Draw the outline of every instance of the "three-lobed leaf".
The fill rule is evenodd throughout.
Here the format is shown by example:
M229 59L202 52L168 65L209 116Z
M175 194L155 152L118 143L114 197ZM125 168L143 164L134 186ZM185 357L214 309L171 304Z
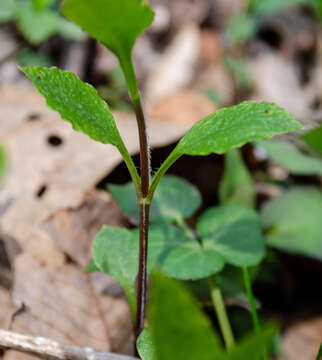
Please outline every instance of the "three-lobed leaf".
M192 184L181 178L169 175L163 177L154 195L150 210L150 223L169 223L188 218L194 214L201 204L201 196L198 190ZM132 219L135 224L138 224L139 216L136 193L135 188L132 182L122 185L109 185L109 190L114 198L117 202L125 215Z
M73 73L60 70L54 67L49 68L35 67L26 67L21 69L33 83L38 90L47 100L47 105L55 111L59 112L62 118L70 122L76 131L80 131L88 135L95 140L107 144L111 144L117 147L122 146L122 140L119 133L114 119L107 104L100 98L96 91L91 85L84 83Z
M282 166L292 174L309 175L317 174L322 176L322 159L312 156L304 154L293 145L280 141L264 141L256 143L258 147L264 149L268 156L268 158L278 165Z
M209 249L214 250L224 258L225 262L235 266L252 266L256 265L261 261L265 254L265 247L264 238L261 232L261 225L259 215L253 210L249 208L233 204L221 206L212 208L206 211L198 220L197 227L199 233L202 239L202 243L205 249Z
M315 188L306 188L293 188L282 195L266 203L261 212L262 222L263 226L267 233L266 234L268 245L292 253L307 255L318 259L322 259L322 224L321 220L322 208L322 192Z

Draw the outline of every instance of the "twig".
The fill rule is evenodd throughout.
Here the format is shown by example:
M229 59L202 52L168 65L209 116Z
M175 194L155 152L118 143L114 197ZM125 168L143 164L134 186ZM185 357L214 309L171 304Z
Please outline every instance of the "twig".
M90 348L83 348L75 346L62 345L55 341L41 337L28 336L0 329L0 348L10 349L37 356L43 359L62 360L139 360L133 357L104 352L96 351Z

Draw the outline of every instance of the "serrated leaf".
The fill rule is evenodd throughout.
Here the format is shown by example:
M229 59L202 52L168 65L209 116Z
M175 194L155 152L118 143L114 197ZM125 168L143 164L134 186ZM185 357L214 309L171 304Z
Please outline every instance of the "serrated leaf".
M269 245L287 252L301 254L322 260L322 223L321 219L322 209L322 192L315 188L294 188L279 197L273 199L265 204L261 212L262 223L267 232L266 237Z
M255 206L256 196L256 192L253 181L251 177L250 173L245 165L240 152L238 149L231 149L225 156L225 168L223 177L219 187L219 197L221 203L231 203L248 206L253 208Z
M312 149L317 153L321 155L322 157L322 126L319 127L311 131L306 133L307 134L302 135L301 139Z
M40 11L36 11L31 4L21 4L18 6L17 17L18 26L24 36L30 43L34 44L38 44L46 40L57 32L58 26L60 20L60 16L57 12L47 9Z
M149 27L152 22L154 15L153 11L145 1L139 0L82 0L66 0L63 6L62 10L65 16L79 25L87 32L106 46L120 58L128 57L137 38L145 29Z
M16 11L16 4L15 0L1 0L0 3L0 24L11 20L14 19Z
M222 109L200 121L190 129L190 131L182 138L173 152L174 154L201 155L208 155L212 153L222 154L233 148L239 147L250 141L265 139L272 137L273 135L298 130L302 128L300 124L289 114L284 110L274 104L263 102L259 103L252 101L246 101L238 105L228 108Z
M155 349L152 338L152 336L151 332L149 328L145 328L141 333L137 341L137 349L141 359L144 360L157 360Z
M200 194L196 188L185 180L181 178L173 176L164 176L160 182L153 199L150 212L150 223L169 223L174 222L177 220L188 218L194 214L201 204L201 198ZM138 224L139 216L136 193L133 183L131 182L124 185L109 185L109 190L114 198L122 209L123 213L134 220L134 223Z
M253 209L231 204L212 208L205 212L198 220L197 227L199 233L201 237L204 248L214 250L224 258L227 263L236 266L251 266L256 265L261 261L265 254L265 248L264 239L261 233L260 219L257 213Z
M265 102L258 103L253 101L246 101L238 105L229 108L225 108L218 111L195 124L181 140L159 169L151 186L153 190L160 178L173 163L184 154L189 155L208 155L212 153L222 154L234 148L239 147L250 141L268 139L274 135L298 130L303 127L289 114L286 111L274 104Z
M300 151L293 145L280 141L265 141L261 142L257 142L256 145L259 147L264 149L267 155L272 162L277 164L283 167L291 173L294 174L307 175L311 175L315 174L322 175L322 160L316 157L311 156L305 154Z
M54 110L60 113L61 117L70 122L75 130L83 132L95 140L107 144L111 144L117 147L121 146L122 140L118 131L113 117L109 110L108 105L98 96L97 92L91 85L84 83L77 77L73 73L60 70L54 67L49 68L35 67L26 67L21 69L32 82L41 94L46 98L48 106Z
M154 345L158 360L167 360L171 359L182 360L194 359L203 360L227 360L228 358L221 346L217 335L211 327L210 322L200 309L200 307L197 303L183 286L183 285L173 280L164 277L158 274L153 274L152 281L151 299L149 307L149 321Z
M135 315L136 297L134 285L138 267L138 242L131 232L126 229L123 229L115 227L103 227L96 236L93 245L93 256L95 263L101 270L110 275L121 285L125 292L131 308L133 316Z

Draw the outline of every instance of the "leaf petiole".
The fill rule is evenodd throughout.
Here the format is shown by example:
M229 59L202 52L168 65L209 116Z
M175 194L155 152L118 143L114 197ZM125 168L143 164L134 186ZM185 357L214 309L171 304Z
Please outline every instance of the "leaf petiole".
M261 328L259 319L256 308L255 299L252 290L251 283L249 275L248 269L245 265L242 269L243 273L243 277L245 286L246 289L249 302L253 321L255 331L258 335L261 331ZM267 349L264 348L263 354L263 358L264 360L268 360L268 358Z
M212 277L208 277L208 282L212 299L214 306L215 311L217 316L220 328L222 333L226 348L229 352L235 345L235 341L227 313L226 308L220 288L218 287L214 276L210 276Z

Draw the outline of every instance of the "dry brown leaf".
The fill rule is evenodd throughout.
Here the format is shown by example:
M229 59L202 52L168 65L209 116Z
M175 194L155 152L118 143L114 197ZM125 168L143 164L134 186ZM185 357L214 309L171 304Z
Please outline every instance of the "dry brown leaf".
M202 30L201 35L201 56L208 66L211 65L217 65L221 62L223 54L223 50L220 38L218 34L215 31L211 30Z
M180 123L193 124L217 110L217 108L215 104L200 93L193 91L183 91L167 97L163 99L157 103L153 105L150 112L151 116L159 119L165 121Z
M1 140L4 144L8 154L10 166L4 184L0 189L0 207L1 211L0 226L2 232L6 237L15 239L24 250L31 238L37 237L41 224L60 210L78 208L84 201L86 193L91 189L115 167L122 160L120 155L114 147L97 143L83 134L74 132L69 124L61 120L58 114L47 109L43 99L32 90L13 87L0 88L0 106L1 110L0 131ZM154 147L165 145L175 141L188 130L189 124L174 124L170 126L159 121L152 121L148 124L151 143ZM132 114L116 114L117 123L121 133L124 137L129 150L133 154L138 152L138 140L136 122Z
M182 27L168 47L163 53L159 61L155 63L153 68L148 76L146 83L145 92L147 98L149 102L153 102L181 90L190 84L195 74L195 68L198 62L200 55L200 29L194 24L188 24Z
M12 329L21 333L44 336L61 342L79 346L87 346L106 351L117 350L127 345L131 339L131 329L129 309L125 300L114 298L110 296L98 294L93 287L91 276L84 274L82 270L71 264L66 264L55 268L43 266L40 262L28 254L22 254L17 257L14 263L15 281L13 291L13 299L18 304L23 302L26 306L26 311L15 318Z
M55 247L69 256L72 260L77 262L81 266L85 267L91 258L91 244L95 235L103 225L119 226L123 227L127 225L120 210L113 200L110 194L104 191L93 190L85 194L84 202L78 209L64 209L60 210L42 224L41 229L53 240Z
M301 87L296 72L296 70L292 63L285 60L278 54L266 54L265 54L254 59L249 63L249 69L253 79L254 79L255 91L255 95L254 96L256 100L263 100L277 103L280 106L284 108L299 120L302 120L305 124L310 116L310 100L305 95L305 93Z
M295 325L290 327L285 333L282 340L283 348L285 355L288 360L312 360L316 358L322 339L322 317L319 317L312 320L308 321L301 322Z
M10 319L12 315L15 311L15 307L11 300L10 294L8 290L5 289L0 287L0 328L7 329L9 328L10 323Z

